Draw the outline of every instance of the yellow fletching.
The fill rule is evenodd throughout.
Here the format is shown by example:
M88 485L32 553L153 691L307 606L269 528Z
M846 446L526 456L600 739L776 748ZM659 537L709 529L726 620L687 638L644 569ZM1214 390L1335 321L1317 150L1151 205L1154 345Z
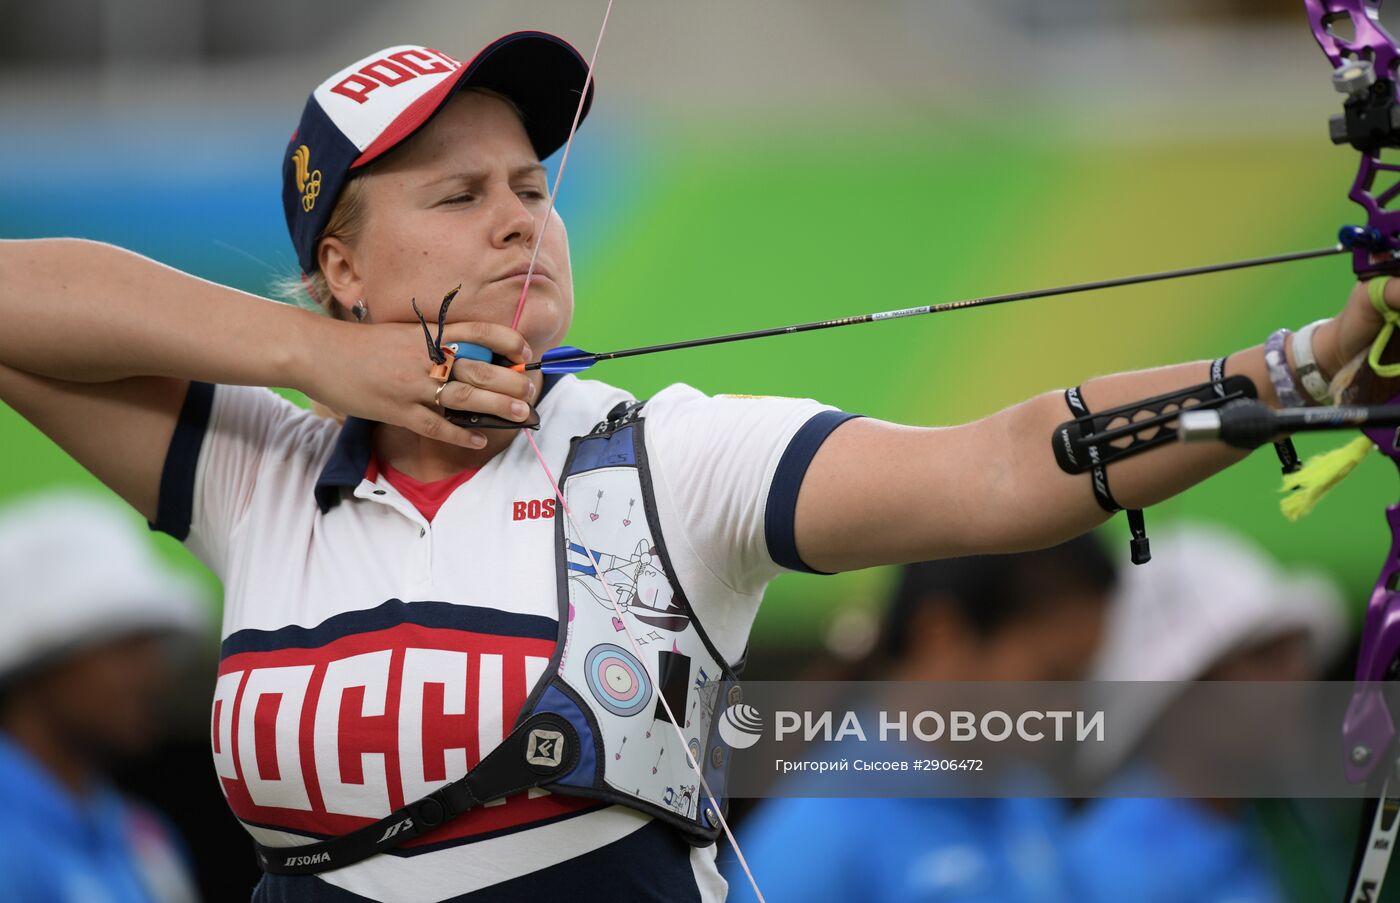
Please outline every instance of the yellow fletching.
M1285 517L1291 521L1295 521L1310 513L1327 493L1350 474L1373 449L1374 445L1368 437L1361 436L1345 445L1309 459L1297 472L1284 475L1282 491L1290 493L1281 502L1281 508Z

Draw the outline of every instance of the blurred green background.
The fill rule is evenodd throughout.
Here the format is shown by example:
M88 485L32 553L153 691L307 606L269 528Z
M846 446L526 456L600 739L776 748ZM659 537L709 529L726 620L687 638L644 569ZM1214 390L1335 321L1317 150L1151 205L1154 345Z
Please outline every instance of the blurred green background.
M778 123L749 121L723 128L651 123L627 142L606 119L583 128L575 177L589 181L587 191L566 180L559 197L573 236L578 306L573 338L582 347L606 349L1325 245L1353 211L1344 199L1355 155L1330 146L1319 134L1262 142L1205 135L1106 147L1065 126L1075 111L1041 112L1043 128L1004 129L963 112L930 107L905 117L859 116L842 123L796 117ZM591 374L645 396L676 380L719 392L805 396L876 417L913 424L949 424L974 419L1042 391L1102 373L1212 357L1259 342L1278 325L1296 327L1337 310L1352 283L1344 257L1251 271L606 363ZM1387 541L1377 500L1396 497L1395 476L1378 457L1363 468L1306 521L1290 526L1277 513L1277 466L1266 449L1243 464L1149 513L1149 525L1184 516L1224 521L1260 539L1282 558L1321 564L1344 583L1359 612ZM253 291L264 291L279 268L234 244L169 233L173 224L156 216L131 228L150 196L117 190L100 174L88 178L108 185L97 212L79 189L70 218L12 183L0 197L0 235L88 234L151 247L160 259ZM888 575L873 571L828 578L788 575L773 585L755 629L755 645L805 646L819 640L837 608L873 604ZM91 483L91 478L11 410L0 408L0 443L8 464L0 478L0 500L52 484ZM220 221L220 200L242 191L219 189L213 172L196 215ZM259 240L278 250L275 195L266 195L254 222L272 233ZM152 537L172 557L199 568L167 537ZM1299 442L1305 452L1337 443L1310 437ZM606 216L583 209L593 197ZM1121 518L1110 526L1117 549Z
M558 202L570 230L577 289L576 345L607 349L1321 246L1360 212L1345 200L1357 154L1327 143L1325 119L1338 105L1299 4L1119 2L783 3L619 4L600 55L598 100L580 135ZM97 3L92 18L61 4L8 7L13 30L0 41L0 238L75 234L114 242L211 279L261 293L296 270L282 221L277 183L281 153L309 88L346 61L389 43L429 40L460 56L512 28L543 27L591 48L604 5L555 2L426 2L392 10L367 3ZM867 415L913 424L956 424L1100 373L1220 356L1337 310L1352 283L1343 257L1266 269L607 363L592 374L644 396L675 380L715 392L808 396ZM1396 497L1395 475L1372 460L1303 524L1287 525L1277 512L1278 471L1269 451L1149 513L1149 525L1187 516L1228 522L1261 540L1283 559L1319 564L1344 583L1358 614L1388 541L1377 501ZM889 575L876 571L825 578L786 575L773 586L754 631L755 646L808 648L826 636L837 610L874 606ZM0 501L47 485L93 481L9 409L0 405ZM170 558L200 568L169 540L152 536ZM1121 517L1107 528L1121 550ZM1335 443L1305 438L1305 452Z

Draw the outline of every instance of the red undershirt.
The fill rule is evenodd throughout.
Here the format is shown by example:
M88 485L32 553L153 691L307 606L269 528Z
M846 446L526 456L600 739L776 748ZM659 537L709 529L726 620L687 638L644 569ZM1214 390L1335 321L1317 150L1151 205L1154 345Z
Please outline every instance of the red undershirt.
M429 482L420 481L379 461L376 455L372 454L365 475L366 480L375 481L381 472L385 478L405 499L409 500L430 523L442 505L455 489L470 479L478 472L479 468L469 468L447 478Z

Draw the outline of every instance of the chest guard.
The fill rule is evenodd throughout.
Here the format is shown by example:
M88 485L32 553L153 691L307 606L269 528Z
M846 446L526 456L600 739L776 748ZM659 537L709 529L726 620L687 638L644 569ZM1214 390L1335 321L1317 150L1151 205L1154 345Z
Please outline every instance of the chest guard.
M510 734L463 777L353 833L292 848L255 844L263 870L278 874L310 874L340 868L395 847L485 803L534 787L626 805L671 824L693 845L712 844L720 832L719 821L688 759L693 756L718 804L725 805L724 790L731 751L719 733L717 715L742 700L736 672L727 666L705 633L674 574L660 528L646 457L642 401L619 405L587 435L574 438L559 484L573 518L555 514L559 636L553 656L526 702ZM684 744L667 716L663 697L681 725ZM622 612L620 620L603 584L610 586ZM637 638L639 657L627 633Z
M716 714L741 700L737 678L710 641L675 577L660 528L646 456L641 402L619 407L589 434L574 441L559 485L573 517L556 516L556 533L562 553L559 572L560 638L548 674L527 701L523 720L543 711L563 716L575 728L583 751L577 766L544 786L555 791L589 796L631 806L676 826L695 844L714 842L720 825L688 759L694 757L717 801L721 802L730 750L719 735ZM667 716L663 696L683 730L684 746ZM620 620L602 583L609 585L622 613ZM628 631L640 647L634 651Z

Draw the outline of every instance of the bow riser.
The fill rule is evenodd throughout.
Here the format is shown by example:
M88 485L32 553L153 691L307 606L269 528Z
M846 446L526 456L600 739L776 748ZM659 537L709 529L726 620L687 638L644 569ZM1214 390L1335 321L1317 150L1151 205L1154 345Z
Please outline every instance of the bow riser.
M1371 59L1382 73L1392 72L1398 54L1395 42L1378 20L1381 0L1304 0L1310 25L1315 38L1336 69L1355 58ZM1335 33L1335 24L1344 18L1349 19L1354 37L1345 38Z
M1400 106L1396 102L1396 63L1400 56L1394 39L1379 22L1380 0L1304 0L1313 35L1334 68L1333 87L1347 95L1343 113L1330 121L1332 142L1351 145L1361 153L1362 160L1348 197L1366 211L1366 226L1344 229L1343 239L1353 251L1353 268L1358 276L1365 277L1400 271L1400 211L1388 209L1400 190L1400 167L1382 160L1382 151L1400 145ZM1377 182L1384 176L1390 182L1377 193Z
M1366 212L1365 226L1343 228L1341 241L1353 251L1353 270L1359 278L1400 273L1400 211L1387 209L1400 192L1400 166L1384 162L1381 154L1400 145L1400 104L1396 103L1396 67L1400 50L1378 18L1382 0L1303 0L1312 34L1333 68L1332 85L1345 96L1342 115L1332 117L1330 128L1333 143L1352 145L1362 157L1348 197ZM1368 604L1356 669L1357 686L1342 727L1346 776L1355 783L1375 777L1378 767L1394 759L1396 735L1395 722L1379 682L1396 679L1400 653L1400 505L1386 509L1392 544ZM1395 430L1387 427L1363 430L1388 458L1400 467ZM1387 183L1376 191L1383 176Z

